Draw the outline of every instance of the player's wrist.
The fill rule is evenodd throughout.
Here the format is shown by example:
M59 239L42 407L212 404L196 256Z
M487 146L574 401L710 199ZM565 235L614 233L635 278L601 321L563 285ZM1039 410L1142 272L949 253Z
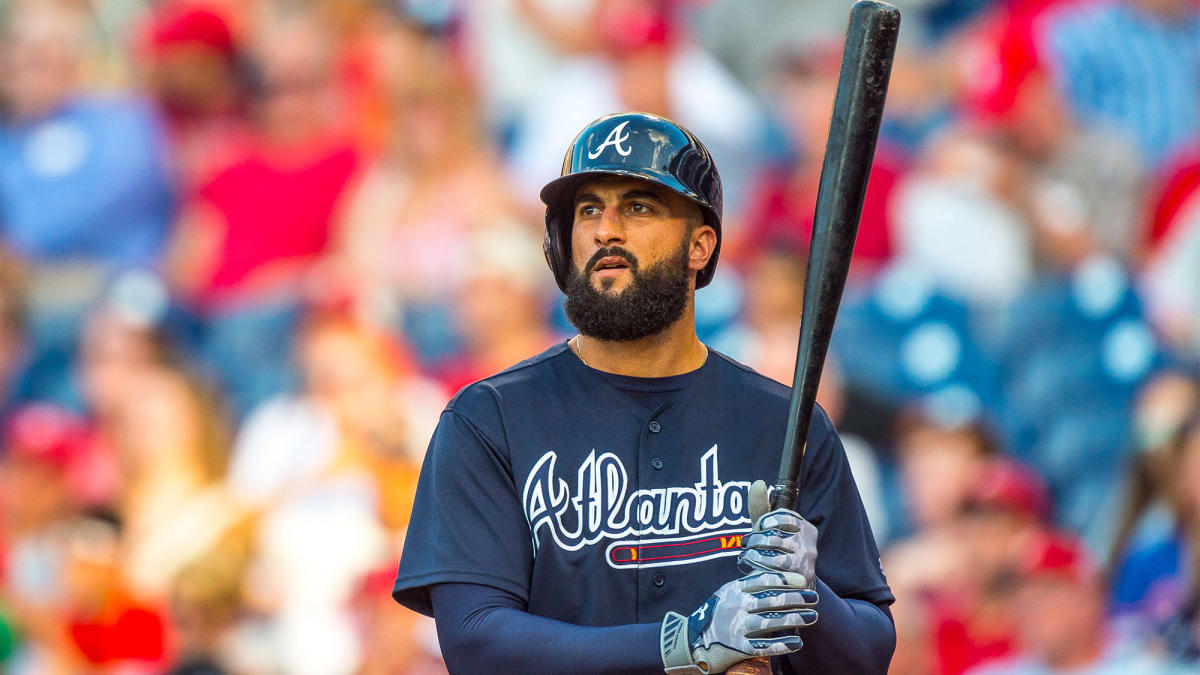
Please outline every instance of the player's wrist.
M817 614L813 607L818 599L813 591L804 587L806 580L799 575L786 572L756 572L726 583L692 614L686 617L670 612L664 616L660 634L660 648L665 672L671 675L705 675L724 672L734 664L750 658L776 656L796 651L804 646L799 631L817 620Z

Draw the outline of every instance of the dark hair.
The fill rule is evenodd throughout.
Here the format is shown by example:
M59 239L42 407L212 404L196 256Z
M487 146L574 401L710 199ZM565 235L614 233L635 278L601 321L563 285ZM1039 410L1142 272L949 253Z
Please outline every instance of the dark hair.
M0 256L0 333L5 331L20 335L24 335L27 325L28 310L26 297L27 291L27 275L25 270L18 262L7 256Z
M1127 495L1117 530L1108 554L1106 569L1110 578L1115 575L1135 530L1145 513L1160 499L1165 499L1177 524L1183 528L1189 539L1200 539L1200 519L1186 512L1172 493L1170 483L1177 474L1175 470L1185 454L1189 439L1200 432L1200 406L1195 406L1176 430L1162 452L1140 452L1129 462ZM1200 589L1200 551L1192 546L1194 559L1191 565L1194 577L1192 587Z
M893 429L893 446L898 447L902 438L917 431L925 429L942 431L946 433L966 436L971 439L980 457L993 457L1003 454L1001 443L993 430L981 416L973 417L959 424L948 424L940 422L936 417L928 413L921 405L906 406L897 413Z

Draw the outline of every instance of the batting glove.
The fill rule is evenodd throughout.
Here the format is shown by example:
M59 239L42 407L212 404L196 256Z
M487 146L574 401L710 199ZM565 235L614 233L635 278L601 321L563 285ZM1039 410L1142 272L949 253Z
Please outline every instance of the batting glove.
M764 482L756 481L751 488L749 498L754 527L751 533L743 537L743 549L738 558L738 565L744 572L765 571L777 571L794 573L803 576L806 581L804 585L811 588L815 582L815 566L817 555L817 529L793 510L779 509L765 513L769 503L766 497L767 488Z
M816 621L817 613L812 607L818 600L816 592L804 587L806 579L787 572L756 572L725 584L698 609L686 617L670 611L664 618L661 629L661 651L665 672L670 675L705 675L723 672L735 664L750 658L782 655L797 651L804 645L797 630Z

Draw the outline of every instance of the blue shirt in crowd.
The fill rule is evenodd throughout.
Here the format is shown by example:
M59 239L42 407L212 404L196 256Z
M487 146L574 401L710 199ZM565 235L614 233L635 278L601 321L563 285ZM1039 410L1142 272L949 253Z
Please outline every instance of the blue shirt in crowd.
M165 135L151 107L128 98L77 98L37 121L0 124L0 233L6 245L25 258L36 263L76 260L96 261L115 268L149 264L159 259L174 212L175 198L168 168Z
M1197 134L1196 116L1200 106L1200 11L1178 21L1155 16L1121 1L1079 7L1071 7L1049 20L1047 38L1052 60L1074 111L1087 120L1118 126L1138 142L1149 165L1161 165Z

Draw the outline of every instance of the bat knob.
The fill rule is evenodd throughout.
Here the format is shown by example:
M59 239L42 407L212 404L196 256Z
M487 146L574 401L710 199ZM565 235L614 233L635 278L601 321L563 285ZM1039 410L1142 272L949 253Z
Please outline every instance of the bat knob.
M770 660L765 658L755 658L746 660L734 665L726 671L726 675L772 675L773 672L771 667Z

